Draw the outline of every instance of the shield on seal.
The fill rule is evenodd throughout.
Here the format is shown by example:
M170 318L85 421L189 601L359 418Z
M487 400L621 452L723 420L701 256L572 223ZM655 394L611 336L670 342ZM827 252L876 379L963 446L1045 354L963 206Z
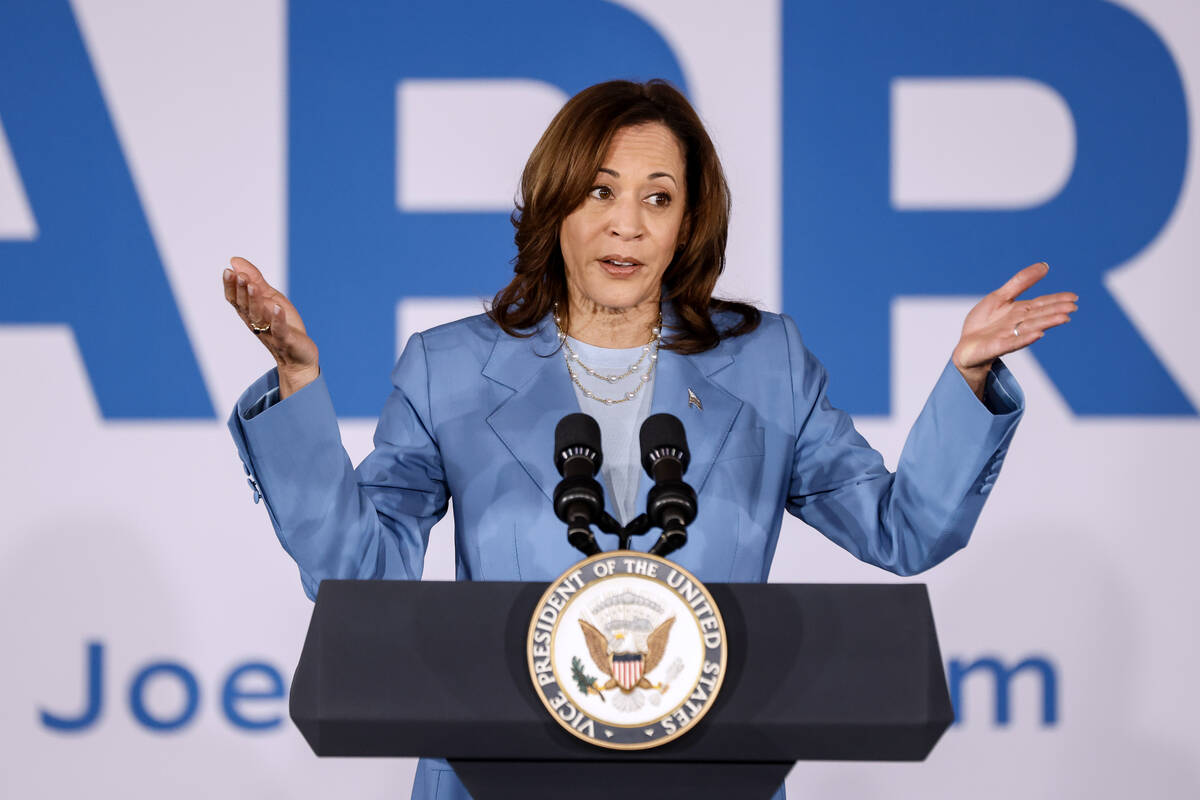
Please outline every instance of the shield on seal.
M621 653L613 655L612 668L612 677L624 691L629 692L634 688L642 677L643 665L643 653Z

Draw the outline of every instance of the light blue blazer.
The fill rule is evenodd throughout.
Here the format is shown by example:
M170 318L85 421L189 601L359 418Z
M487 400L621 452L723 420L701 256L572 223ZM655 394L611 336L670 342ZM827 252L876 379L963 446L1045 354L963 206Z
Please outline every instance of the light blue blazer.
M372 452L355 470L341 445L334 408L322 378L280 403L268 400L278 381L274 370L261 378L240 398L229 425L255 492L264 501L280 542L298 565L305 592L313 599L325 578L419 579L430 529L454 498L457 579L550 581L583 556L568 543L550 502L558 477L553 461L554 428L563 415L580 410L549 317L527 338L511 338L482 314L413 335L391 374L394 388L380 415ZM768 576L785 508L862 560L905 576L934 565L965 545L997 474L1023 408L1023 393L1007 369L996 361L981 403L952 364L947 364L907 440L894 474L854 428L850 416L832 406L826 395L827 375L787 316L765 313L758 329L701 354L686 356L663 350L658 361L651 413L668 412L682 419L693 457L685 478L697 490L699 511L686 546L669 557L707 582L762 582ZM444 763L425 760L418 771L413 797L467 797ZM644 508L650 480L642 475L637 508ZM657 538L653 531L633 543L644 550ZM602 547L615 547L615 537L597 534ZM668 335L674 318L668 305L663 318ZM689 389L703 408L689 405Z

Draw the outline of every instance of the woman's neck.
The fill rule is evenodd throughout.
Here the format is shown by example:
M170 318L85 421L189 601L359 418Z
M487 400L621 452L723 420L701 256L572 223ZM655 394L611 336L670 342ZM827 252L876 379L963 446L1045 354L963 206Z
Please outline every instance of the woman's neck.
M658 300L647 301L629 308L613 308L601 306L585 299L571 299L567 334L577 340L593 346L608 348L630 348L646 344L653 339L653 329L658 325L660 316L660 305Z

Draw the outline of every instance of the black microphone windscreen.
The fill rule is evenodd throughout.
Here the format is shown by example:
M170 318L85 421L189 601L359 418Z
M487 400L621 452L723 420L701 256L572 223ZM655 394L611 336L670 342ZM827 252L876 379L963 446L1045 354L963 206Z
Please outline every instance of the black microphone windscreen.
M658 413L647 418L640 429L640 442L643 468L652 475L652 454L664 450L672 450L685 471L690 458L684 426L678 418L668 413Z
M582 449L591 450L597 471L601 463L601 433L597 421L589 415L582 413L574 413L563 417L558 423L555 430L555 464L561 474L568 450Z

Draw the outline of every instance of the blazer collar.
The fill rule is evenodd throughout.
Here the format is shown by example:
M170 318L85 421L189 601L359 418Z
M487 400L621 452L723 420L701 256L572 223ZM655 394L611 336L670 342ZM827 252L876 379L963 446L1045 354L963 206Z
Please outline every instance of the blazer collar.
M561 417L580 410L559 346L552 316L547 314L528 338L512 337L498 330L498 339L481 374L513 391L490 412L487 422L547 498L551 499L560 477L554 465L554 429ZM683 421L692 458L685 478L699 493L743 403L710 377L734 361L723 344L701 354L685 356L666 350L660 351L654 381L651 413L671 413ZM663 314L664 336L677 327L678 318L670 301L664 301ZM637 508L643 510L652 481L643 473L639 484ZM690 401L693 395L699 402L700 408Z
M734 361L723 341L717 347L699 354L683 355L667 350L660 351L653 387L651 414L669 413L680 419L684 426L691 456L690 463L684 478L698 493L702 491L714 461L722 448L743 403L711 377ZM672 304L664 301L663 315L664 335L678 329L678 317ZM647 493L654 483L643 471L639 485L638 509L645 509Z
M553 498L554 489L560 479L554 464L554 432L558 421L567 414L577 412L579 408L558 344L556 328L551 315L546 315L528 338L509 336L501 330L497 330L497 341L481 374L513 391L491 410L487 423L549 500Z

